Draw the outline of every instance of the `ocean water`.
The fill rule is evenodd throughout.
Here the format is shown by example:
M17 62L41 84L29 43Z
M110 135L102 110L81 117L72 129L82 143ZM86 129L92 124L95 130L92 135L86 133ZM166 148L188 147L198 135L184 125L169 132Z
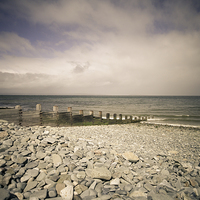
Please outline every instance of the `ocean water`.
M196 126L200 127L200 96L57 96L49 95L45 96L29 95L0 95L0 107L13 107L16 105L21 105L23 110L34 110L37 104L42 104L42 111L52 111L54 105L58 106L60 112L67 111L67 107L72 107L73 114L78 114L79 109L84 111L84 115L88 114L90 110L93 110L95 116L98 116L98 112L102 111L104 116L109 112L111 116L115 113L117 114L137 116L152 116L147 122L153 123L157 123L177 125Z

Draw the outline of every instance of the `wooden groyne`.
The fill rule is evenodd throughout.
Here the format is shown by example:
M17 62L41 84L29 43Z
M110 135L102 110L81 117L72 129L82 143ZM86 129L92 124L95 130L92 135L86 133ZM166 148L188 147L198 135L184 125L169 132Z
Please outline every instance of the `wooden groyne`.
M58 126L56 127L63 126L69 126L90 125L113 124L117 124L136 123L142 121L147 121L147 116L135 116L129 115L122 116L122 114L117 115L117 114L110 115L110 113L106 113L106 115L104 118L101 111L98 112L98 116L95 116L93 111L91 110L90 110L88 115L84 115L84 111L80 109L78 114L73 114L72 109L72 107L68 107L66 112L59 112L58 110L58 106L53 106L53 108L52 112L48 112L42 111L42 109L41 104L37 104L35 110L31 111L23 111L21 106L19 105L15 106L15 108L8 108L0 109L0 119L6 120L6 121L24 126Z

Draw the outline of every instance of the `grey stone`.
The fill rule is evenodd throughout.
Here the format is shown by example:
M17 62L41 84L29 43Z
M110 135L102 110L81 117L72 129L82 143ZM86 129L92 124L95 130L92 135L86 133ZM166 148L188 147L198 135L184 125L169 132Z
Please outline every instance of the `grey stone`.
M29 191L37 186L38 182L36 181L32 181L28 182L28 183L26 187L25 186L24 192L25 192Z
M30 162L25 165L26 168L28 169L32 169L38 166L38 161L33 161L35 162Z
M45 179L46 175L44 172L41 172L36 179L38 182L39 182Z
M34 193L29 196L31 197L35 197L41 199L45 199L47 196L47 189L43 189L45 190L41 190L37 192L34 192Z
M127 160L134 163L138 162L139 160L138 156L134 154L131 152L126 152L121 155Z
M40 160L45 158L46 157L46 153L39 151L36 153L36 158L40 159Z
M3 143L3 145L10 146L14 145L13 144L13 143L12 139L7 139L9 140L4 140Z
M171 196L163 194L154 194L151 196L152 200L173 200L175 199L171 197Z
M1 188L0 187L1 200L8 200L10 196L10 194L8 190Z
M4 166L5 165L6 161L2 159L0 159L0 167Z
M71 185L66 185L68 186L64 188L60 191L60 195L63 199L64 200L72 200L73 198L73 186Z
M111 172L105 167L99 167L101 168L96 168L92 169L91 173L91 177L94 178L106 180L110 180L111 178Z
M54 166L57 167L62 164L62 158L57 154L52 154L52 158Z
M95 198L97 196L97 192L96 191L92 189L87 189L89 190L85 190L80 196L83 200L84 199L87 197L91 197Z
M48 143L52 144L56 142L56 140L57 139L48 137L43 140L44 141Z

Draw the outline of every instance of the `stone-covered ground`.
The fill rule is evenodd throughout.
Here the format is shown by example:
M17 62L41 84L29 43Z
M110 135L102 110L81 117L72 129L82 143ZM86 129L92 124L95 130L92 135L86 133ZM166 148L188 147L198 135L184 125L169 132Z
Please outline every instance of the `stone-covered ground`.
M112 199L162 200L181 199L187 200L194 199L200 199L200 130L195 128L188 128L157 125L141 124L113 125L68 127L63 128L43 127L22 127L12 124L2 123L0 125L0 135L1 139L0 146L0 199L29 199L33 200L42 199L67 199L65 200L80 199L86 200L97 199L105 200Z

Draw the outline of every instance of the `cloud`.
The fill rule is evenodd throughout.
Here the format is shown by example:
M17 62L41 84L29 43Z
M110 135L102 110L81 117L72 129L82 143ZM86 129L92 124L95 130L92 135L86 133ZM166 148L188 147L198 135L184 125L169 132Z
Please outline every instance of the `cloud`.
M85 65L81 66L80 64L76 64L75 68L73 70L74 73L82 73L88 69L90 65L88 61Z
M32 53L33 53L34 49L29 41L29 40L26 39L19 36L15 33L5 32L0 32L0 52L7 53L21 53L27 55L27 52Z
M134 1L127 0L121 1L88 1L84 0L80 1L69 0L49 1L19 1L17 0L12 3L6 3L1 9L16 17L15 23L20 26L20 23L25 21L28 25L27 27L38 30L36 36L26 34L26 29L20 32L13 28L12 32L0 29L0 69L6 78L12 74L16 87L21 88L26 81L29 73L31 83L24 85L24 88L32 87L32 92L37 92L38 82L40 86L40 90L45 92L46 85L51 88L51 92L65 94L79 93L90 94L164 94L168 95L185 94L195 94L200 95L198 87L200 84L199 78L200 72L200 36L199 32L200 28L200 14L197 8L198 1L171 1L151 1L147 0L141 1L138 0ZM3 79L5 88L9 86L14 88L13 83L10 79ZM40 78L35 80L37 73ZM19 75L23 81L20 81Z

